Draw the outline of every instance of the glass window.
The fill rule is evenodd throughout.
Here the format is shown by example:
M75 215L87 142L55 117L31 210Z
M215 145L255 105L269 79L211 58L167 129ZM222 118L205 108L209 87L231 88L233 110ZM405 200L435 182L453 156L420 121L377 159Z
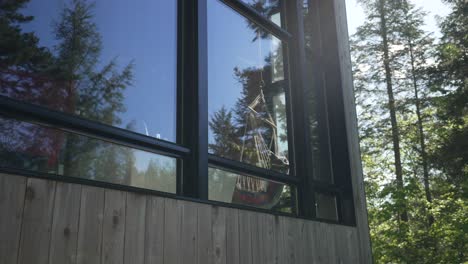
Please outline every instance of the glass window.
M147 135L169 141L175 141L176 111L176 31L176 1L158 0L144 0L140 1L112 0L97 1L85 0L37 0L35 1L8 1L0 6L0 13L11 13L2 19L0 47L0 95L36 104Z
M132 186L161 191L175 193L176 189L176 159L107 142L100 140L29 123L0 117L0 167L8 167L44 173L50 173L54 174Z
M345 223L350 224L355 224L354 205L353 199L351 194L347 194L349 195L343 195L342 199L341 200L341 208L342 218Z
M209 168L209 199L222 202L239 204L289 213L293 213L293 204L291 187L283 184L254 177L247 176L215 168Z
M330 220L338 221L338 216L337 207L336 196L322 193L316 193L315 195L316 209L316 217L318 218Z
M304 1L304 30L306 73L306 95L308 111L309 140L311 152L309 159L313 164L313 175L314 180L332 184L334 183L331 152L330 146L329 123L326 88L325 90L326 83L321 83L321 78L314 78L314 76L323 76L322 68L318 65L319 53L321 48L316 40L316 34L319 34L320 29L317 26L317 13L309 9L308 1Z
M244 2L249 5L253 8L258 12L271 20L272 22L281 27L281 1L279 0L242 0L240 1Z
M282 44L280 40L269 34L263 35L257 32L253 26L244 18L223 4L218 1L208 1L208 82L209 106L209 149L210 153L230 159L239 161L267 169L275 170L284 173L289 173L288 142L284 68Z

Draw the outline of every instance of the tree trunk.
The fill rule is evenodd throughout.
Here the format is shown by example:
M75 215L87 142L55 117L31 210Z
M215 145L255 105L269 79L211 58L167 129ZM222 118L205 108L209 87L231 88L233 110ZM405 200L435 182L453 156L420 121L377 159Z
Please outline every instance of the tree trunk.
M386 85L388 97L388 108L390 113L392 137L394 155L395 171L397 188L400 193L400 195L404 193L403 177L403 173L401 161L400 146L399 130L397 121L396 116L396 109L394 95L393 91L392 74L390 66L388 35L385 7L385 0L379 0L380 7L379 8L380 23L381 29L380 33L382 38L383 50L383 61L385 73ZM399 216L402 221L408 221L408 215L406 205L406 200L404 194L401 201L403 208Z

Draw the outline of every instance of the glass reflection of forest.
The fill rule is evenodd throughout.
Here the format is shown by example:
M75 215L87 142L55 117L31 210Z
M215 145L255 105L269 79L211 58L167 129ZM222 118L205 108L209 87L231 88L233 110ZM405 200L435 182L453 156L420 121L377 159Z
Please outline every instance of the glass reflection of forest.
M114 0L112 7L102 1L82 0L70 0L60 1L50 0L36 1L23 0L19 1L2 1L1 10L2 25L0 78L1 80L0 95L6 96L121 128L170 141L175 141L175 98L176 44L175 33L176 8L174 2L144 0L136 4L130 4L124 0ZM151 17L142 17L139 13L147 14L147 8L156 9ZM166 37L160 37L159 33L164 33Z
M244 40L246 47L242 54L236 54L226 57L226 61L238 57L246 57L248 61L259 60L243 67L235 66L232 70L231 79L222 79L226 84L235 83L234 89L240 89L239 93L231 91L225 91L230 95L236 96L234 105L230 108L224 105L218 109L208 109L213 113L210 117L209 126L211 134L209 148L210 153L220 156L254 165L262 168L275 170L287 174L289 174L287 123L285 88L286 82L284 77L283 52L280 40L267 33L252 22L241 18L237 22L246 30L252 33L253 38ZM214 41L213 45L223 46L224 33L214 32L212 37ZM216 78L219 71L216 65L209 65L210 78ZM214 93L214 90L229 88L233 86L218 87L209 83L209 93ZM209 56L215 57L223 55L210 51ZM251 49L255 46L254 56L250 57ZM225 21L212 21L216 23ZM219 98L209 98L215 100Z
M210 131L209 150L211 154L263 168L289 174L289 166L286 97L285 93L287 82L284 71L282 42L253 22L241 16L218 1L211 1L208 8L209 20L208 38L209 62L209 81L210 111L209 127ZM290 212L292 207L291 192L289 186L278 183L233 173L219 169L211 168L209 172L210 187L209 185L210 199ZM254 1L257 8L272 9L275 1ZM219 98L220 93L228 98ZM223 58L222 62L213 58Z
M73 0L61 11L58 19L51 27L55 37L56 44L53 50L39 45L40 40L34 32L23 32L22 25L34 22L34 17L23 15L21 11L29 1L3 1L0 5L0 95L39 105L112 125L121 125L119 114L125 111L123 91L132 84L134 64L130 63L123 66L117 64L116 60L105 62L99 61L102 46L101 37L93 20L93 5L83 0ZM131 185L171 192L175 192L175 163L173 159L108 143L103 141L19 121L1 118L0 123L0 144L1 166L13 167L43 172ZM135 126L135 122L130 122L125 127L131 130Z

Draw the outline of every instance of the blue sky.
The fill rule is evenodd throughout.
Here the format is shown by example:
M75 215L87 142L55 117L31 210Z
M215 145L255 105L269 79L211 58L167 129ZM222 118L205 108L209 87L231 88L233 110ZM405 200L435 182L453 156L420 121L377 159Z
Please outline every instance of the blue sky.
M435 18L436 15L443 17L447 15L450 11L448 7L439 0L411 0L412 3L421 8L428 13L425 19L425 30L435 32L438 34L439 31L437 26L437 22ZM357 2L357 0L346 0L347 15L348 23L348 28L350 35L356 32L356 28L364 22L365 18L363 10L361 6Z

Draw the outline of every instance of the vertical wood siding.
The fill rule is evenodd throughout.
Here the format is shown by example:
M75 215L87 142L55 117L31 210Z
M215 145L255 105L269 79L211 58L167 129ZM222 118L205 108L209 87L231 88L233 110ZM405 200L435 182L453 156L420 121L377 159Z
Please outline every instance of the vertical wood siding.
M358 231L355 227L342 226L248 211L125 192L43 179L29 178L21 176L0 174L0 263L62 263L125 263L130 264L147 263L170 264L201 263L239 264L250 263L282 264L293 263L301 264L318 263L367 263L360 255Z

